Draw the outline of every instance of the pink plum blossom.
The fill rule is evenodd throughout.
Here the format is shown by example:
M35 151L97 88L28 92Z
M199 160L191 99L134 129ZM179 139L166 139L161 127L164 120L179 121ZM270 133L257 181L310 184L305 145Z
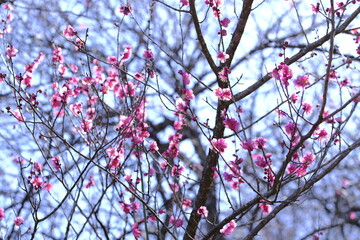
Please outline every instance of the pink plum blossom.
M183 166L179 165L174 165L172 168L171 174L173 177L177 177L179 176L184 172L185 168Z
M262 137L259 137L255 139L254 142L255 147L259 149L263 149L266 148L266 144L268 140L267 139Z
M312 113L312 109L313 109L311 104L307 103L303 102L305 103L302 103L302 107L305 113L308 114Z
M10 10L8 11L13 11L13 9L14 9L12 5L8 4L4 4L3 7L5 9Z
M253 151L255 149L255 145L253 141L251 140L247 140L249 141L245 141L241 143L241 145L244 150Z
M189 1L187 0L180 0L180 2L182 5L182 7L187 6L189 6Z
M197 211L198 214L205 218L207 218L208 214L208 210L207 210L206 206L201 206Z
M132 231L133 235L135 238L136 239L140 238L141 236L141 232L140 230L137 222L135 222L132 226Z
M177 218L173 216L171 216L169 220L170 224L174 225L177 229L178 228L182 226L183 224L183 220L179 218Z
M351 82L349 79L350 78L345 78L345 79L339 82L339 85L342 87L344 87L352 83Z
M230 222L223 227L220 231L220 233L221 233L226 236L231 234L236 227L236 222L233 220L230 221Z
M154 59L154 55L152 51L153 50L147 49L146 48L143 52L143 57L147 60L149 61Z
M2 208L0 208L0 221L4 219L5 217L4 209Z
M315 157L315 155L311 153L307 153L303 158L302 163L308 166L314 161Z
M68 27L67 25L63 31L64 36L69 39L71 39L76 36L77 33L71 25L68 25Z
M315 131L314 135L318 136L317 137L317 140L321 141L321 142L326 140L328 135L327 131L325 130L327 129L323 129Z
M175 104L177 111L184 112L186 112L188 108L188 106L186 102L183 99L179 98L178 98Z
M219 87L214 89L215 96L219 98L218 99L225 101L227 101L231 100L232 96L231 91L229 88L219 88Z
M90 120L86 120L84 119L81 124L81 129L82 129L84 133L90 133L93 125L93 122Z
M94 179L93 176L90 176L90 179L85 182L84 187L85 188L87 189L93 186L95 186L95 184L96 184Z
M227 30L225 29L223 29L219 31L218 34L222 36L227 36Z
M219 73L218 75L220 80L224 82L227 82L228 80L228 76L231 72L231 70L227 67L225 66Z
M53 185L49 183L44 183L44 189L48 191L51 191L53 189Z
M231 21L227 18L225 18L220 21L221 26L225 27L226 28L227 28L230 22Z
M25 121L25 117L24 116L20 111L19 109L15 109L13 112L13 114L16 118L18 122L22 122Z
M182 76L182 80L184 85L188 85L190 82L191 78L191 74L186 72L184 72L181 70L179 70L178 73Z
M256 165L261 168L264 168L268 166L268 163L263 156L259 155L254 155L253 157L256 159L255 162Z
M295 103L299 100L299 96L297 94L293 93L291 96L291 100L294 104Z
M130 4L126 4L128 5L122 6L120 7L119 11L121 14L128 15L132 13L133 11L132 6L131 8Z
M235 131L235 132L239 131L240 125L240 124L236 119L232 118L228 118L224 120L224 122L225 126L231 130Z
M82 113L82 111L83 103L79 102L77 102L75 103L70 105L69 107L71 111L74 115L75 117L80 116L78 115Z
M217 56L218 60L219 59L221 63L225 63L226 61L229 57L229 55L222 51L220 51Z
M262 210L263 214L268 214L272 211L272 207L264 202L263 202L259 204L260 209Z
M18 51L18 49L17 49L13 46L11 46L9 45L6 50L6 56L10 59L16 56L16 55Z
M292 71L289 66L284 63L280 63L280 65L272 71L272 78L273 76L276 80L280 80L285 87L289 86L289 84L288 80L290 80L293 76Z
M217 139L213 138L215 139L211 140L211 149L216 152L223 153L224 153L226 148L227 148L227 144L225 140L226 139L220 138L221 139Z
M182 200L182 204L183 208L190 208L192 203L192 201L190 200L191 199L185 198Z
M131 57L132 53L132 49L130 45L128 45L126 46L121 58L121 63L126 61Z
M38 173L40 174L41 173L43 169L43 165L39 162L35 162L34 165L34 170Z
M317 3L316 6L312 4L311 5L313 13L316 14L320 11L320 3Z
M195 97L193 93L193 90L191 89L184 89L185 99L188 100L194 99Z
M294 136L297 130L297 123L296 125L293 121L289 121L285 126L285 131L288 135L293 136Z
M305 88L306 87L310 85L309 77L308 75L304 75L302 76L298 76L296 80L294 80L295 87L297 87L299 89L304 90Z
M42 188L43 182L42 178L38 176L36 176L36 177L30 180L30 182L35 190L38 190Z
M57 156L55 157L54 157L51 159L50 159L52 167L56 170L60 170L61 166L61 162L59 157Z
M24 223L24 219L21 217L19 216L15 218L14 223L16 226L19 226L23 224Z
M152 141L149 146L149 150L153 153L157 152L159 149L157 145L157 142L156 141Z
M53 63L64 63L64 56L62 54L62 48L58 47L55 47L53 51L52 59Z

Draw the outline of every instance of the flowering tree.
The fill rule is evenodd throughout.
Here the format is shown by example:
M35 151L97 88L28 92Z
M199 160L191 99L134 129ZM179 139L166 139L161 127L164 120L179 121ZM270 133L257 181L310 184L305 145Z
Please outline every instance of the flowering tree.
M338 2L330 1L196 1L121 1L55 1L48 4L17 1L2 4L1 40L3 44L0 79L2 104L1 153L0 225L3 238L48 239L215 239L267 239L318 239L327 234L346 239L358 235L360 206L357 182L360 176L357 170L360 139L356 131L359 120L358 104L360 97L359 80L360 29L356 20L360 12L359 0Z

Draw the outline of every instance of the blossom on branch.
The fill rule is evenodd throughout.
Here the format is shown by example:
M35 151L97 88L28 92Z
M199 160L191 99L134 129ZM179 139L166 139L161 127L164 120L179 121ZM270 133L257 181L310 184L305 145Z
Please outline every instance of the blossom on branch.
M210 145L211 150L212 150L219 153L224 153L226 148L227 148L227 144L225 140L226 139L221 138L219 139L215 139L215 138L211 140L211 147Z
M296 80L294 82L295 86L299 89L304 90L305 88L306 87L310 85L309 77L308 75L304 75L302 76L298 76Z
M264 202L263 200L259 205L260 209L262 210L263 214L268 214L272 211L272 207Z
M215 96L218 97L219 100L227 101L231 100L232 96L231 91L229 88L219 88L219 87L214 89Z
M136 239L140 238L141 236L141 231L138 226L138 224L136 221L132 226L132 231L133 235L135 238Z
M231 234L236 227L236 222L233 220L230 221L230 222L223 227L220 231L220 233L221 233L226 236Z
M218 60L219 59L221 63L225 63L226 61L229 57L229 55L222 51L220 51L217 56Z
M133 11L133 10L130 4L128 4L124 6L120 6L119 12L125 15L128 15L132 13Z
M197 211L198 214L205 218L207 218L208 214L208 210L207 210L206 206L201 206Z
M235 132L239 131L240 128L240 124L236 119L232 118L228 118L223 121L225 126L231 130L235 131Z
M189 6L189 1L187 0L180 0L180 2L182 5L182 7L187 6Z
M285 87L289 86L289 82L288 82L293 76L292 71L289 66L284 63L280 63L280 65L272 71L272 78L273 76L276 80L280 80Z
M19 226L23 224L24 223L24 219L23 218L18 216L18 217L15 218L14 223L16 226Z
M146 50L143 50L143 57L147 60L149 61L154 59L154 55L152 51L153 50L148 49L144 49Z
M6 49L6 54L7 58L11 59L11 58L15 57L18 51L18 49L17 49L13 46L9 45Z
M64 36L69 39L71 39L76 36L77 33L71 25L68 25L68 27L67 25L63 31Z

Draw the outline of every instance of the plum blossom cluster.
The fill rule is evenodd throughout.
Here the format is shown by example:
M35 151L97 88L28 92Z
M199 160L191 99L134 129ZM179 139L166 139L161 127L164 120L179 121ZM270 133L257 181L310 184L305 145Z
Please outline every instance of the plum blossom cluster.
M181 70L180 70L177 72L181 75L183 84L185 86L181 91L182 95L183 93L183 98L187 101L189 101L195 98L195 96L192 89L188 89L187 86L190 84L191 80L191 75L188 73ZM189 105L189 102L188 103Z
M231 184L231 188L235 190L237 190L241 187L239 186L244 183L243 179L242 178L242 172L240 164L244 161L243 159L236 156L235 155L235 160L230 161L227 167L227 171L224 171L223 176L225 181L229 182Z
M266 144L268 140L267 139L262 137L259 137L253 140L243 141L242 140L241 146L243 149L251 152L252 151L255 149L264 149L266 148Z
M169 220L170 224L175 227L178 228L180 228L183 224L183 220L174 216L171 216Z
M130 198L130 203L127 203L123 201L119 201L122 211L127 214L132 213L136 213L136 211L140 209L140 203L136 201L135 200L134 198Z
M5 34L9 34L12 30L11 25L9 23L13 21L13 16L12 12L14 9L15 8L11 5L9 4L5 4L1 7L3 7L3 9L7 10L6 17L2 19L1 20L1 24L3 24L3 25L0 30L0 38L3 38Z
M64 116L64 106L68 104L71 111L75 117L80 117L80 125L79 127L83 133L90 133L94 126L93 122L96 117L96 112L94 106L98 98L96 94L92 91L92 87L97 87L100 92L104 94L111 92L113 92L116 97L123 99L135 96L138 85L132 81L120 81L119 71L116 69L131 57L131 46L126 46L119 62L113 57L109 57L109 62L113 64L109 68L105 74L105 69L100 65L98 60L93 60L93 77L86 76L81 79L76 76L69 77L63 85L60 88L57 83L53 86L56 91L51 98L51 104L54 109L60 110L58 116ZM67 71L64 62L65 60L60 47L56 47L53 52L52 60L54 64L59 64L58 70L61 76L64 76ZM148 125L139 123L140 128L139 131L133 131L129 130L127 136L132 139L133 142L140 142L149 135L146 130L147 126ZM137 106L139 110L136 117L132 116L122 116L120 120L125 122L126 118L144 121L144 113L143 109L145 102L141 101ZM86 114L83 114L83 102L77 101L75 100L81 96L85 96L88 103L88 109L86 109ZM72 72L76 73L78 68L74 65L71 65Z
M14 225L17 226L21 226L24 222L25 221L22 217L18 216L16 217L15 217L14 221ZM0 208L0 220L1 222L4 218L5 220L5 212L3 208Z
M226 28L227 28L230 22L231 21L227 18L223 18L220 22L221 28L219 32L217 33L222 36L227 36L227 32Z
M298 153L296 153L293 155L292 162L288 165L287 169L287 173L290 174L294 174L299 177L305 176L307 173L308 169L314 161L315 159L315 155L311 153L308 153L300 159L300 157Z
M228 82L229 78L228 77L231 72L231 70L227 67L225 66L218 74L219 79L224 82Z
M12 45L8 45L6 49L6 54L7 58L11 59L15 57L16 57L16 55L18 51L18 49L17 49L13 46Z
M176 131L176 133L170 135L168 139L169 143L168 149L162 154L166 159L173 159L177 157L179 153L179 144L182 139L182 135L180 131L186 126L186 117L188 114L188 108L189 110L191 100L195 98L192 90L187 88L191 81L191 76L189 73L179 70L178 73L182 76L182 81L185 87L181 91L183 94L183 96L178 98L175 103L176 110L173 114L178 118L174 122L173 127ZM162 165L162 169L166 168L165 160ZM180 174L174 174L174 168L173 170L173 176L177 176Z
M28 177L28 182L35 190L39 190L44 189L48 191L49 191L54 187L47 181L48 177L44 177L43 174L43 165L39 162L34 162L32 165L32 171L31 169L30 174Z
M282 84L286 87L289 86L289 81L293 76L292 70L291 70L289 66L282 62L279 66L272 71L272 78L273 76L276 80L280 80Z
M210 6L209 7L212 9L213 13L213 15L217 18L219 18L221 16L221 12L220 8L221 8L223 4L223 0L205 0L205 4Z
M254 162L256 166L264 170L264 176L263 178L268 181L269 185L272 186L275 180L274 172L272 168L272 162L271 158L272 154L268 153L265 152L266 147L267 139L262 137L259 137L253 140L242 141L241 143L241 147L245 150L251 152L255 151L257 148L258 153L255 152L252 156Z
M224 101L228 101L232 99L232 94L230 88L222 88L218 87L214 89L214 93L216 97L220 100Z
M34 62L28 65L25 65L25 74L24 76L18 75L16 77L17 80L24 84L28 87L31 87L32 85L32 75L33 71L37 69L40 63L45 59L45 56L41 51L38 56L34 61Z
M224 153L226 148L227 148L227 144L225 140L225 139L222 138L218 139L215 138L211 140L211 144L210 148L214 151L220 153Z

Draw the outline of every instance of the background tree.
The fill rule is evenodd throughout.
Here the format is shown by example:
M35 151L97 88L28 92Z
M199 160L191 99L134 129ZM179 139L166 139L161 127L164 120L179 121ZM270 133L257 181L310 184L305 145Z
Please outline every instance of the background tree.
M360 140L356 131L360 120L357 106L359 99L359 1L220 1L156 1L53 1L17 1L2 4L1 101L1 158L0 225L3 238L49 239L226 239L329 239L356 239L359 234L359 174L357 170Z

